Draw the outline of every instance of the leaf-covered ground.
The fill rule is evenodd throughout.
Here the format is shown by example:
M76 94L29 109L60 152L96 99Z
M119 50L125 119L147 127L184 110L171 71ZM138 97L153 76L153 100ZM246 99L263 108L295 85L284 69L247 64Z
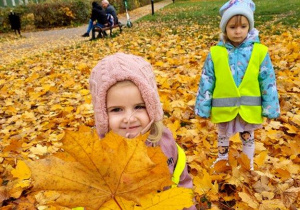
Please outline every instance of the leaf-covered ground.
M184 11L188 14L198 11L206 10L217 14L221 1L198 1L194 0L175 3L158 13L156 17L159 21L152 21L153 17L146 18L112 39L108 38L90 42L82 42L48 51L46 49L35 54L23 52L22 59L0 65L0 121L1 177L0 200L3 206L14 206L23 201L35 203L34 201L26 199L26 189L29 183L16 184L14 175L10 172L16 167L17 159L38 159L59 151L62 145L61 140L64 136L64 129L75 130L81 125L94 126L94 121L90 94L88 88L88 78L91 70L102 57L120 51L142 56L153 65L165 114L164 122L172 131L177 142L185 148L191 173L194 179L196 199L202 209L295 209L300 208L299 192L300 188L300 87L300 54L300 32L298 27L281 24L275 21L284 18L282 14L271 16L274 18L259 25L261 42L268 46L276 73L281 109L281 116L255 133L256 145L255 172L246 171L247 160L241 154L241 143L237 136L232 137L230 149L230 167L220 163L214 171L210 166L217 156L216 126L207 120L196 117L193 110L202 67L210 46L216 44L219 34L217 23L219 19L207 16L205 24L194 19L193 15L185 17L179 15ZM182 4L190 4L190 7L183 7ZM180 21L175 18L176 14L180 16ZM254 2L262 4L263 0Z

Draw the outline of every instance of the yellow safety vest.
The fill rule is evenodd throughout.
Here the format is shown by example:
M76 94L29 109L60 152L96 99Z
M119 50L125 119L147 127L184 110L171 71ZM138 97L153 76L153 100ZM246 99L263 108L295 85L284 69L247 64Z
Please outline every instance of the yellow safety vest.
M186 163L186 156L184 150L176 143L178 154L177 162L173 173L172 180L175 184L175 185L172 186L177 186L179 184L180 178L181 175L185 167Z
M212 60L214 64L214 68L216 80L212 101L212 111L211 116L212 122L217 123L232 121L239 113L243 120L249 123L259 124L263 122L262 113L260 88L258 79L260 66L267 53L268 49L267 47L261 44L255 43L253 47L252 54L249 63L242 81L239 87L237 87L234 81L229 65L228 53L225 47L217 46L212 47L210 51L211 51Z

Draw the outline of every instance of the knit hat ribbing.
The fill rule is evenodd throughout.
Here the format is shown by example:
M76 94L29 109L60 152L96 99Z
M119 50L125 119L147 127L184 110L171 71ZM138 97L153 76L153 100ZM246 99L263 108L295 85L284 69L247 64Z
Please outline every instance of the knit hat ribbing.
M251 0L231 0L227 2L226 2L220 9L219 11L222 18L221 17L220 27L223 33L225 32L227 23L230 19L232 17L236 15L242 15L246 17L248 19L249 23L249 31L253 29L254 27L254 16L253 14L255 10L255 5L253 1Z
M141 57L133 55L121 53L116 53L116 54L108 56L101 60L93 69L90 76L89 82L95 116L95 123L98 135L102 138L108 131L108 118L106 104L106 98L109 88L118 82L126 80L132 81L139 89L146 106L146 109L150 119L154 121L154 122L162 120L163 116L163 112L158 93L154 74L151 65Z

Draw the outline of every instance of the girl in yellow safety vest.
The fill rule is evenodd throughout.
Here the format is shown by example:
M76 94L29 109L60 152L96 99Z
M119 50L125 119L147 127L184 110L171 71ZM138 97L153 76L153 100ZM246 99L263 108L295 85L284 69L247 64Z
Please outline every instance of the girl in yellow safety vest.
M193 188L192 180L187 170L186 157L184 151L176 143L171 132L162 124L163 112L158 93L154 74L151 65L141 57L122 53L118 53L106 57L99 62L93 69L89 80L95 117L95 124L99 137L103 138L108 131L110 130L124 137L133 138L148 131L151 131L146 142L146 146L159 146L168 159L167 164L172 175L172 181L180 187ZM194 210L196 206L192 206L188 209Z
M280 112L275 75L270 58L267 47L261 44L258 36L258 32L254 27L254 19L253 14L255 10L255 3L251 0L230 0L220 8L222 37L219 43L215 46L211 48L204 65L199 86L195 108L195 113L200 116L206 118L211 117L212 122L217 123L218 131L218 158L214 161L213 165L220 160L228 160L229 142L229 137L239 132L243 147L243 152L247 155L250 160L250 169L254 169L253 160L255 150L254 135L254 130L261 127L264 117L271 119L279 117Z

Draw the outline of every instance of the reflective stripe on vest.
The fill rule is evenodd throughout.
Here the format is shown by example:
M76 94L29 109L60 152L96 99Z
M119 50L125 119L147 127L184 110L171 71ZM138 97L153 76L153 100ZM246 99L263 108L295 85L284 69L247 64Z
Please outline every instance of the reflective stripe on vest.
M173 187L177 186L179 184L180 178L181 175L184 170L186 163L186 156L184 150L176 143L178 154L178 156L176 166L173 173L172 180L172 181L176 184L171 187Z
M242 97L230 98L213 98L212 101L212 106L215 107L231 107L243 105L254 106L260 106L261 104L261 97L249 96L240 96Z
M249 123L259 124L263 122L261 114L262 113L260 88L258 79L260 66L268 51L267 47L261 44L255 43L252 52L244 77L239 87L237 87L233 78L229 65L228 53L226 48L221 46L215 46L211 48L211 54L214 65L215 77L216 77L215 88L213 93L211 118L213 123L218 123L231 121L239 114L242 118L244 120Z

